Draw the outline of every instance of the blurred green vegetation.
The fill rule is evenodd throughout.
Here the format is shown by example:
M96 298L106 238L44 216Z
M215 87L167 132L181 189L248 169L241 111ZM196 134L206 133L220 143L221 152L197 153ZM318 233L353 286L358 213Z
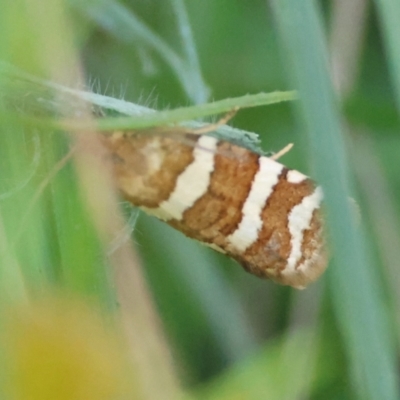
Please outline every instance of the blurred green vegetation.
M20 365L33 369L42 368L24 356L27 339L10 343L14 328L18 338L25 323L10 324L9 312L15 309L45 328L34 333L42 335L53 324L77 324L72 339L49 344L62 355L69 352L63 346L89 346L92 351L113 354L114 365L93 367L97 360L81 361L82 380L80 389L54 385L31 398L168 399L399 399L397 358L400 333L400 144L399 125L400 39L396 34L400 21L400 9L395 0L376 0L375 8L365 0L341 1L254 0L250 1L115 0L4 0L0 16L0 172L0 327L12 335L1 335L0 381L24 385L17 372ZM165 225L137 211L117 197L92 132L72 134L37 123L40 116L90 119L93 114L79 96L71 98L59 88L7 73L15 67L43 80L160 110L171 109L249 94L299 89L300 100L241 110L229 124L244 130L259 133L264 151L277 151L292 141L296 147L281 160L289 167L308 173L322 184L327 195L327 217L332 258L328 272L320 281L301 292L250 276L233 261L195 243ZM101 394L92 391L91 373L105 379L110 367L113 380ZM128 357L132 388L114 389ZM30 383L18 393L8 388L0 398L25 400ZM34 304L43 299L60 314L73 315L64 321ZM353 221L349 196L357 200L362 221ZM95 116L119 114L100 105L93 97ZM76 331L99 338L91 344L76 339ZM77 311L84 301L96 316L94 320ZM76 380L69 368L59 368L55 380L69 373L68 383ZM112 330L109 349L103 334ZM65 158L71 146L82 149ZM69 363L54 356L53 365ZM79 318L89 318L91 326L83 325ZM67 299L68 307L52 297Z

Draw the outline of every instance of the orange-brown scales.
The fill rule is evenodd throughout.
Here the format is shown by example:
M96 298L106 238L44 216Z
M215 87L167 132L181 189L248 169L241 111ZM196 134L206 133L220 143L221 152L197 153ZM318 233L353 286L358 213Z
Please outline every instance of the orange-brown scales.
M327 265L320 206L323 197L321 189L300 172L287 169L281 164L267 157L261 156L237 145L208 136L197 136L186 133L179 140L169 135L137 134L117 132L103 139L111 153L117 185L127 200L149 213L165 221L188 236L236 259L248 271L260 277L268 278L285 285L302 288L319 277Z

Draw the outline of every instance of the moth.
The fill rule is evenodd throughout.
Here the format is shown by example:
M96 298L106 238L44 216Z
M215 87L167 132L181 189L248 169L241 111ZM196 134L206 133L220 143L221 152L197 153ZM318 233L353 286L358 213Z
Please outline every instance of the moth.
M111 154L114 175L118 187L126 199L146 212L159 218L180 231L210 247L235 259L249 272L259 277L271 279L278 283L301 289L318 278L328 265L323 229L323 219L321 214L322 190L303 174L295 170L290 170L272 158L257 154L241 146L206 135L193 134L189 129L177 128L155 128L150 131L116 132L101 138Z

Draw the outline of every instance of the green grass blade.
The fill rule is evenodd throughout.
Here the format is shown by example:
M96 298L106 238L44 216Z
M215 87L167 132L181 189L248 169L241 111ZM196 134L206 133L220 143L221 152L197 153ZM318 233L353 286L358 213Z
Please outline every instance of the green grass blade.
M397 0L375 0L380 17L389 66L395 91L395 96L396 98L398 111L400 112L400 51L399 47L400 29L400 2Z
M170 0L172 8L176 16L177 20L185 57L188 67L189 75L192 77L190 86L186 85L185 87L191 89L187 93L188 97L192 99L195 104L203 103L207 101L210 94L210 90L206 85L203 79L198 55L197 54L195 42L193 36L188 14L183 0Z
M98 130L111 131L125 129L134 129L145 128L175 123L231 111L236 107L244 108L268 105L282 102L295 100L298 96L294 91L263 93L230 98L194 106L183 107L172 110L156 111L140 105L90 92L73 89L51 82L37 78L16 69L6 64L0 62L0 74L4 76L7 83L17 93L31 93L31 106L33 110L52 115L57 114L60 107L59 99L73 107L77 99L87 102L105 112L110 111L125 115L130 115L130 117L105 117L97 121ZM229 140L255 151L259 151L259 137L253 133L234 129L224 125L216 130L219 138L223 140ZM65 123L47 119L40 120L23 115L25 121L44 125L48 124L56 128L65 127ZM88 127L79 122L68 122L67 129L84 129ZM205 124L194 121L186 123L189 128L197 128ZM7 117L22 118L10 113ZM58 96L52 96L53 91Z
M345 148L342 137L339 115L330 80L322 28L312 0L299 1L295 0L274 0L273 4L280 27L288 48L288 64L300 94L300 113L310 138L315 175L324 187L329 232L336 263L329 271L333 300L345 343L356 390L360 399L394 399L398 398L393 336L390 335L388 315L382 300L382 290L376 273L367 256L362 236L355 225L348 196L350 185L350 175L347 166Z
M199 78L199 75L193 76L191 68L186 65L187 63L165 40L154 31L130 9L116 1L112 1L94 0L82 2L82 1L71 0L70 3L81 13L109 32L120 41L136 46L138 42L155 51L159 54L174 72L182 87L192 101L195 103L199 96L197 85L193 85L193 78Z
M105 131L113 129L136 129L169 124L222 113L230 111L236 107L243 108L273 104L285 101L295 100L296 96L295 92L273 92L271 93L262 93L251 95L246 95L239 97L225 99L200 105L177 108L173 110L159 111L155 113L144 115L139 118L119 117L121 118L104 118L98 121L98 128Z

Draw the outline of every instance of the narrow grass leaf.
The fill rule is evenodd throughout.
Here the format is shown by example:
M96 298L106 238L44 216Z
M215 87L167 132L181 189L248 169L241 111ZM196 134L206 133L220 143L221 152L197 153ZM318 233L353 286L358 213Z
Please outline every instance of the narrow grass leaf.
M198 55L196 49L195 43L191 28L188 14L183 0L170 0L172 8L176 16L179 30L184 52L184 56L186 60L189 75L192 77L191 81L191 85L185 85L186 90L189 89L187 92L188 97L192 99L195 104L200 104L206 102L210 94L210 90L206 85L203 79Z
M397 104L398 112L400 112L400 51L399 47L400 29L400 2L396 0L375 0L379 15L386 49L389 67L395 92L395 96Z
M312 0L274 0L272 4L287 47L287 66L290 70L301 99L299 111L309 136L315 175L324 188L327 217L332 252L335 258L335 265L330 268L329 275L334 305L346 346L355 389L360 399L398 399L394 337L390 334L388 314L382 300L382 288L373 265L369 261L361 231L357 229L348 198L350 187L350 176L346 160L346 154L341 132L340 117L334 97L327 64L327 56L323 38L323 32L319 19L318 13Z

